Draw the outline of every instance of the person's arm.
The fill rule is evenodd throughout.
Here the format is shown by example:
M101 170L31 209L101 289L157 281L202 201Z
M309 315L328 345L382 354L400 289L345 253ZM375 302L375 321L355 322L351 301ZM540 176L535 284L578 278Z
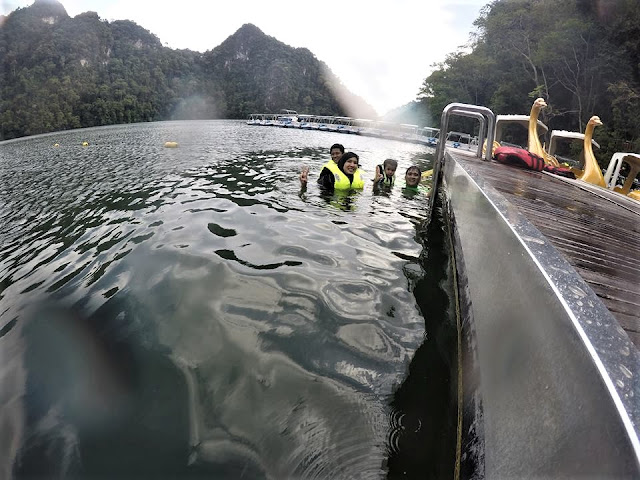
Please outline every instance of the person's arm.
M380 182L376 181L374 181L372 190L374 195L375 195L379 194L382 190Z
M379 181L383 178L381 170L381 168L378 164L375 169L375 176L373 180L374 184L378 184Z
M306 186L308 179L309 167L307 166L303 166L302 169L299 179L300 179L301 186Z
M306 193L307 189L307 183L308 179L309 167L305 165L302 168L299 178L301 186L301 188L299 194L300 198L304 198L304 194Z
M324 167L320 174L319 179L318 177L318 182L322 188L328 190L332 191L334 189L335 179L333 174L328 168Z

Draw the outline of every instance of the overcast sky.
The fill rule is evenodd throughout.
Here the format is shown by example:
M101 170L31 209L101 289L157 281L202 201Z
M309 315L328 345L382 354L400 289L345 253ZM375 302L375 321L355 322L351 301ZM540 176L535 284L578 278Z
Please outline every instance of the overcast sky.
M110 21L129 19L155 34L166 46L203 52L214 48L246 23L253 23L265 33L293 47L306 47L328 66L352 92L364 98L381 115L414 99L424 79L432 71L432 64L443 61L446 55L466 43L481 9L490 0L324 0L320 2L306 1L234 0L215 1L193 0L166 1L162 0L61 0L70 17L88 11L95 11L102 18ZM29 6L34 0L0 0L0 14L7 14L19 7Z

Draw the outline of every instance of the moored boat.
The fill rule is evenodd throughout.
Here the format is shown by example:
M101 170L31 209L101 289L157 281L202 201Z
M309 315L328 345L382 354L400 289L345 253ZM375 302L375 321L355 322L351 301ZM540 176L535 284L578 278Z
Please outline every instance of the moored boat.
M278 121L277 122L278 115L276 114L265 114L261 120L259 125L266 126L279 126Z
M418 131L418 142L427 146L433 147L437 146L437 144L439 133L439 129L432 127L424 127Z
M452 148L464 150L471 150L474 144L473 137L468 133L452 131L446 134L445 141L446 146Z
M308 130L312 129L312 125L313 115L301 114L298 117L300 123L299 128L303 129Z
M530 123L530 116L517 114L496 115L496 121L494 145L516 146L526 148L528 141L528 131ZM548 127L540 120L536 119L537 126L536 128L538 137L544 136L548 131Z
M584 133L561 130L552 130L549 142L548 153L558 159L558 161L574 167L581 167L584 163L584 150L580 148L580 152L577 157L569 155L572 150L572 145L578 143L581 147L584 142L585 135ZM592 145L599 149L600 145L595 140L591 139Z
M335 117L334 122L336 126L336 130L338 133L353 134L358 134L359 132L358 128L354 126L354 119L350 117Z
M261 122L264 118L265 114L261 114L253 113L254 114L250 114L248 119L247 120L247 125L261 125Z
M292 110L283 109L276 119L276 124L281 127L288 128L299 128L300 124L297 112Z
M397 130L396 139L400 141L412 143L419 143L418 139L418 131L420 127L414 124L400 124Z
M336 129L334 122L334 116L317 116L316 119L318 125L317 128L320 131L335 131Z
M438 128L423 127L413 124L399 124L385 121L338 116L299 114L292 110L282 110L281 114L251 114L246 122L250 125L277 126L287 128L295 128L375 137L430 146L435 146L437 142ZM468 141L462 140L463 144L469 143L474 146L474 140L469 136ZM456 147L461 146L457 142Z
M640 201L640 189L637 178L640 171L640 154L624 152L617 152L612 157L604 177L607 188L627 196L637 201ZM622 185L618 185L618 181L621 177L621 167L627 163L628 169ZM633 189L634 184L637 186Z

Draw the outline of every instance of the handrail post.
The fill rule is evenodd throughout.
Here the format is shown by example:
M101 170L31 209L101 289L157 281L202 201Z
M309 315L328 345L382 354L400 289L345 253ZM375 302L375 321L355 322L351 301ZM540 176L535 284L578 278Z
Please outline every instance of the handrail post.
M480 113L476 112L470 112L456 108L451 110L451 114L455 114L471 118L474 118L478 120L480 124L478 139L479 139L478 148L477 147L476 157L480 158L482 155L482 147L483 141L480 141L481 138L484 139L486 132L486 124L487 122L485 116Z
M468 117L477 119L480 123L478 142L478 148L476 154L477 159L482 157L482 147L485 141L485 132L487 145L484 160L490 162L492 153L492 146L495 139L495 114L489 109L485 107L460 103L451 103L444 108L442 113L440 125L440 134L435 156L433 172L433 183L430 198L428 217L430 219L432 213L439 184L439 178L441 165L444 161L444 156L446 145L446 136L448 132L448 125L450 116L455 115Z

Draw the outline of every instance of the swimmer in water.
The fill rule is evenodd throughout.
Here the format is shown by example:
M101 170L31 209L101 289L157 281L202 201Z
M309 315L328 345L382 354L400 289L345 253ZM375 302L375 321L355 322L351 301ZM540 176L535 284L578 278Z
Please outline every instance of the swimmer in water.
M411 165L407 170L405 176L405 185L402 192L411 194L420 193L428 193L431 189L427 186L419 184L422 179L422 173L419 167L415 165Z
M421 178L421 171L419 167L413 165L408 168L405 175L405 188L413 188L417 189Z
M337 144L333 144L330 148L330 152L331 160L335 163L337 164L341 157L345 152L345 147L341 144L335 143Z
M334 162L328 162L328 165L323 167L319 177L318 182L323 190L332 193L337 190L343 191L363 189L364 184L359 166L359 159L358 155L352 152L346 152L340 159L337 164L331 164ZM300 177L303 190L306 186L308 175L308 167L304 167Z
M324 164L322 168L327 168L331 166L332 163L337 165L338 161L345 152L344 145L336 143L330 147L330 152L331 160ZM304 166L300 175L300 179L301 183L306 183L308 179L309 166Z
M373 181L375 186L381 186L392 187L395 182L395 173L397 169L398 161L391 159L386 159L382 165L376 165L376 171L375 176Z

